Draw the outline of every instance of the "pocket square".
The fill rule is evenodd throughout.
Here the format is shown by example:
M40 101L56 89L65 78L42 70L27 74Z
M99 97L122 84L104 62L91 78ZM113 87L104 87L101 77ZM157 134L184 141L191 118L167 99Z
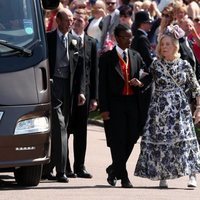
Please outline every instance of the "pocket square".
M78 52L74 52L74 55L80 54Z

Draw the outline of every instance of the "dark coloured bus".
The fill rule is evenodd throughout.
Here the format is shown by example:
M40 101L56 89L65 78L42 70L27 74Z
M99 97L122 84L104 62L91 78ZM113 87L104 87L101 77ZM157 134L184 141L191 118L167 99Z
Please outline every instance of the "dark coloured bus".
M0 172L14 172L15 180L19 185L30 186L37 186L40 180L43 164L48 162L50 157L50 126L51 114L50 87L48 61L48 57L44 23L44 9L57 8L59 0L0 0Z

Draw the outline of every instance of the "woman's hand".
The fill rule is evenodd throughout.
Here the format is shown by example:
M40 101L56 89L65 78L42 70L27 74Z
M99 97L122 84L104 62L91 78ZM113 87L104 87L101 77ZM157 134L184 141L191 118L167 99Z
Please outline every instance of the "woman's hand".
M193 115L194 119L195 119L194 124L196 124L200 122L200 108L197 108L194 113Z

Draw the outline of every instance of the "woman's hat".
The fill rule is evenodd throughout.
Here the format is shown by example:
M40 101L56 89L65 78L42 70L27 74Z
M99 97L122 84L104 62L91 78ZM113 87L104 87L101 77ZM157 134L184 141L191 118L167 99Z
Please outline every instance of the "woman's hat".
M165 35L168 35L173 37L178 40L178 39L182 38L185 34L186 33L182 30L184 29L182 29L177 25L169 25L171 26L167 26L166 30L164 32Z

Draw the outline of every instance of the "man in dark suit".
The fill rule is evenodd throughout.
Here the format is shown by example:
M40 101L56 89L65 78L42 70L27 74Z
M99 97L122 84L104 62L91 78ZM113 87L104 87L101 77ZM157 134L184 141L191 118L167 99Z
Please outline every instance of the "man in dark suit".
M67 165L67 173L68 177L73 177L77 176L83 178L92 178L92 175L86 170L85 165L85 158L87 142L87 124L89 111L95 110L97 106L97 91L98 77L97 54L97 41L93 38L85 34L84 30L88 23L88 17L89 17L84 9L76 9L74 15L74 21L73 28L71 34L81 38L82 44L82 50L84 57L84 63L86 78L86 90L85 92L86 96L86 100L85 104L81 106L77 106L77 100L78 92L76 86L72 113L70 117L70 122L68 128L70 133L72 133L74 137L73 138L74 162L73 169L74 167L74 173L72 172L69 159ZM78 78L78 76L75 76L75 82Z
M135 25L134 37L131 44L131 48L139 52L146 65L147 68L149 68L153 60L154 55L152 51L150 42L148 38L148 33L151 29L152 25L152 21L147 11L140 11L135 14L135 18L134 27ZM140 102L139 106L140 108L140 127L141 135L146 120L152 91L152 87L150 87L145 90L145 92L141 92L139 96Z
M126 169L126 164L134 145L137 141L139 137L139 128L138 126L139 122L138 97L139 91L146 83L147 75L143 80L139 81L139 75L140 69L145 67L144 63L140 55L136 51L129 49L132 37L130 26L119 24L115 29L114 33L117 43L117 45L112 50L105 53L100 57L99 66L99 106L101 115L104 121L109 121L109 130L107 133L106 139L108 140L112 158L112 164L105 170L108 174L107 180L110 185L115 186L118 179L121 179L122 188L131 188L133 187L128 177L128 173Z
M153 56L150 42L148 38L148 33L151 29L152 23L152 21L149 16L148 12L144 11L140 11L135 14L135 22L134 27L135 25L134 37L131 44L131 48L132 48L139 52L143 59L147 67L148 67L151 65L153 58Z
M67 149L67 126L69 119L69 115L71 111L73 91L74 89L74 77L77 70L79 75L77 86L78 96L77 104L82 105L85 103L85 75L83 66L81 60L79 49L79 39L68 32L72 25L73 21L73 16L70 10L66 9L62 9L58 11L56 16L56 20L58 27L56 30L47 33L49 56L50 76L52 80L52 140L51 159L50 163L44 166L43 178L52 179L51 173L55 165L56 168L56 178L58 182L68 182L68 179L66 175Z

